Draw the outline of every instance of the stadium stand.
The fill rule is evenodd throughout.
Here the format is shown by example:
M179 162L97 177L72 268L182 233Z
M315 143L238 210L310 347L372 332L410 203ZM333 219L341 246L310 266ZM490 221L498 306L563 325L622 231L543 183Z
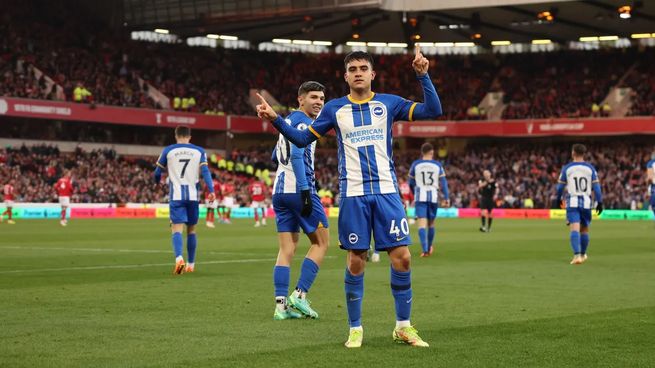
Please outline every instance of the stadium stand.
M16 178L19 202L55 202L52 185L66 169L73 169L75 192L73 202L90 203L165 202L167 193L152 183L152 166L157 157L123 157L108 149L86 152L80 149L72 153L63 153L55 145L0 149L0 176ZM504 208L559 208L554 201L554 188L562 166L570 160L570 143L523 143L509 145L473 143L462 152L451 152L444 160L454 207L478 207L477 183L483 169L490 169L496 177L500 190L498 206ZM644 166L651 152L651 146L646 144L624 143L608 145L603 142L587 143L591 153L590 161L597 167L603 187L606 209L645 209ZM237 189L237 202L245 206L248 202L247 185L257 176L265 180L275 170L270 160L270 147L263 145L232 151L227 159L233 162L232 170L218 167L216 161L210 164L220 182L233 184ZM333 203L338 204L338 185L336 153L330 149L317 151L317 179L319 188L329 191L335 198ZM407 177L408 169L418 152L410 151L395 156L398 178ZM255 175L246 174L245 168L252 164Z
M46 93L44 79L35 77L31 66L37 67L62 87L66 100L120 106L160 108L215 114L254 115L254 110L247 99L250 88L270 90L283 106L293 107L297 104L295 92L300 80L318 80L328 87L328 98L347 94L343 78L342 55L262 52L250 50L210 49L185 46L132 41L120 36L106 36L111 33L84 23L65 23L63 19L80 16L69 8L55 13L54 18L44 21L29 11L29 5L22 5L3 16L0 33L9 35L1 41L0 71L3 79L0 95L44 99L56 99L52 91ZM652 68L653 51L629 48L549 53L454 55L435 58L432 62L430 73L439 89L444 108L443 120L471 120L486 119L477 107L487 92L504 91L507 106L502 115L506 119L592 116L592 104L600 104L610 90L638 59L642 61L626 83L635 91L630 115L650 115L654 114ZM419 86L406 70L411 61L411 55L380 55L376 57L379 72L375 88L379 92L398 93L409 98L420 98ZM148 95L149 85L170 98L170 106L163 106ZM78 87L87 89L91 95L83 100L76 91Z

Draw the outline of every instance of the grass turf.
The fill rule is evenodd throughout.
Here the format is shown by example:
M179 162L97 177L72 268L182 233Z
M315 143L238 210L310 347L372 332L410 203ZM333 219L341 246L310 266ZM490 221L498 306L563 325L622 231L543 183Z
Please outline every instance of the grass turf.
M479 233L477 220L438 220L436 257L413 259L413 323L431 347L425 350L392 343L394 316L386 254L380 263L367 265L363 317L365 331L363 348L351 352L343 347L348 331L343 289L345 253L336 246L336 222L332 220L331 247L310 295L320 320L273 321L272 269L277 250L274 225L256 229L245 220L211 230L200 226L197 272L173 278L169 229L165 220L74 220L64 229L55 221L20 221L15 225L0 224L0 249L3 267L0 271L0 366L15 367L154 367L158 366L229 367L309 366L313 367L378 366L508 367L512 366L579 367L652 367L655 363L655 227L652 222L596 221L592 229L588 263L580 266L569 266L568 229L559 221L519 220L497 220L490 234ZM308 242L303 237L291 274L291 287L295 283ZM412 245L412 251L417 256L421 246Z

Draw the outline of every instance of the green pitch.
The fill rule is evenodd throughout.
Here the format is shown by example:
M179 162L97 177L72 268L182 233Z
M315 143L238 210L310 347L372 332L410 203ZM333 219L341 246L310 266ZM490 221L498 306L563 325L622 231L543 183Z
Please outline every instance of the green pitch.
M342 346L348 331L343 291L344 253L336 247L336 221L332 220L332 246L309 296L321 320L273 321L272 269L277 251L275 227L253 228L251 221L200 229L196 273L173 278L169 228L164 220L74 220L64 229L56 221L24 220L15 225L0 224L0 366L7 367L341 367L346 366L405 367L653 367L655 357L655 223L644 221L597 221L593 224L588 263L580 266L569 266L570 254L567 228L561 221L497 220L491 234L478 233L478 220L438 220L436 257L418 258L420 246L413 245L413 323L431 347L425 350L392 343L394 322L393 301L389 287L389 267L385 254L379 264L369 264L366 272L363 323L365 331L363 348L352 352ZM303 238L292 272L292 288L297 280L300 262L308 246Z

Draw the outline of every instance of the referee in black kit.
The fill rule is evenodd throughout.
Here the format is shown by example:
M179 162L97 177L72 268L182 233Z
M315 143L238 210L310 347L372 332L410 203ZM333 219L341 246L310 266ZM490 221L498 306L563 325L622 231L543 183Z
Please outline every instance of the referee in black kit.
M480 204L481 214L481 226L479 230L482 232L489 232L491 228L493 218L492 216L492 212L495 206L495 200L498 194L498 190L495 179L492 178L490 170L483 170L483 179L478 181L478 189L481 196Z

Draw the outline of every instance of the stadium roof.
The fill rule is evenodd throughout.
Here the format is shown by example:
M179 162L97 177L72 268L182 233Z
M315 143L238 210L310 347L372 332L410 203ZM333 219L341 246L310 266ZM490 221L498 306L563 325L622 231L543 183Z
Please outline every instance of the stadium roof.
M556 42L574 41L584 36L610 36L628 37L635 33L655 33L655 1L604 0L600 1L556 1L537 3L526 1L491 1L471 0L468 5L482 2L502 5L453 9L436 9L420 11L391 11L384 8L397 8L398 0L390 6L386 1L309 0L301 1L264 0L258 1L169 0L123 0L123 13L126 26L132 30L164 28L175 34L186 37L203 36L209 33L231 35L253 42L264 42L276 38L288 38L331 41L337 45L353 39L353 33L359 35L358 41L409 42L418 34L421 41L436 42L458 42L474 40L483 45L493 40L508 40L519 44L535 39L550 39ZM630 19L619 18L618 8L630 5ZM436 2L404 0L409 4L444 3L451 5L452 1Z

